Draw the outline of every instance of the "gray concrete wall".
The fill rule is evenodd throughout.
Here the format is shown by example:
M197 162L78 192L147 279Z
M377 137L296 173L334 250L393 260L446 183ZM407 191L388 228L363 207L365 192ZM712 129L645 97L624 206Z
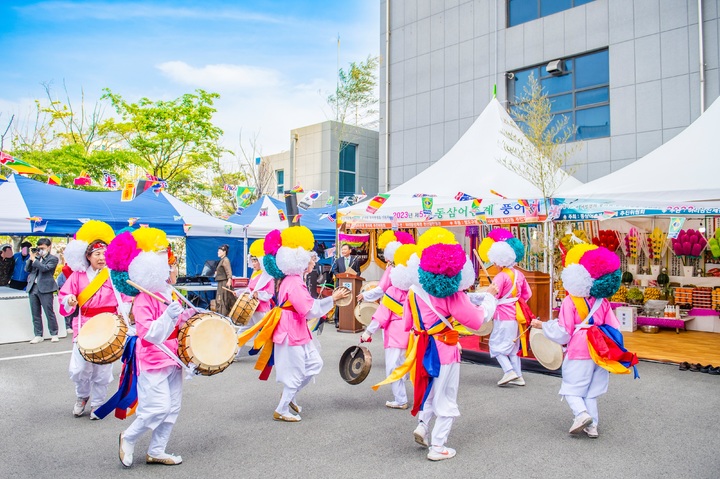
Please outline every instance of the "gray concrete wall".
M699 44L697 2L676 0L600 0L506 29L506 0L390 0L390 58L385 57L386 1L381 0L380 137L380 183L383 190L385 174L385 126L389 118L389 165L390 189L406 181L443 156L479 115L491 99L493 84L497 83L497 97L503 104L507 101L505 73L598 49L609 48L611 137L587 141L572 160L576 178L585 181L595 179L629 164L678 134L700 115ZM719 20L720 0L703 0L706 109L720 94L720 49ZM385 92L388 59L390 75L389 97ZM389 114L384 113L389 100Z

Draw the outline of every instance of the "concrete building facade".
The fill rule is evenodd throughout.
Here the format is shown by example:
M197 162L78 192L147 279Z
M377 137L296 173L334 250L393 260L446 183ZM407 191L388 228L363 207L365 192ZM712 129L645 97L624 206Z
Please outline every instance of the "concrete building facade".
M288 190L299 183L305 191L316 190L326 191L338 201L341 197L357 194L363 189L369 196L378 193L378 152L379 132L331 121L316 124L291 130L290 135L290 147L288 151L263 157L270 161L275 174L274 190L277 197L282 199L284 190Z
M505 106L512 104L531 72L540 76L541 84L550 95L555 112L567 115L577 127L577 137L584 145L573 157L574 174L581 182L596 179L631 163L671 139L698 117L720 94L720 50L718 0L381 0L380 135L380 192L399 185L442 157L480 114L493 96L493 85L497 85L497 97Z

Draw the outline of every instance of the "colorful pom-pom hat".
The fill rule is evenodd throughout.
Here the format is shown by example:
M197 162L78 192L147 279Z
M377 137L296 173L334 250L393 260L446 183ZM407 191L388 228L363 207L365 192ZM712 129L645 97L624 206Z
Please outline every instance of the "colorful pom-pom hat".
M394 263L394 256L399 247L403 245L410 245L415 244L415 240L411 234L406 232L387 230L378 236L377 243L377 247L383 251L383 256L386 262L390 263Z
M619 289L621 282L620 260L617 255L606 248L588 244L580 244L572 248L565 257L565 267L561 274L563 285L570 295L578 297L585 297L606 298L611 296Z
M478 253L483 262L490 262L502 268L510 267L523 260L525 253L525 248L522 242L513 236L508 230L501 228L495 228L489 232L488 236L484 239L478 247Z
M105 248L115 238L115 234L111 226L104 222L96 220L89 220L76 232L75 239L69 242L65 249L64 254L65 261L73 271L85 271L90 265L86 256L96 249Z
M472 285L475 279L472 263L460 244L456 240L452 232L441 227L432 227L418 238L417 248L420 252L420 258L418 274L421 287L430 295L440 298L448 297Z

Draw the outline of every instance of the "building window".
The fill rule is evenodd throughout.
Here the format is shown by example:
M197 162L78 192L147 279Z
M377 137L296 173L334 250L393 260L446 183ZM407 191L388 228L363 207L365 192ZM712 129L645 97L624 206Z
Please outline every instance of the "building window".
M351 196L356 194L356 163L357 149L358 145L344 142L341 145L341 150L339 156L339 174L338 197L341 199L347 196Z
M508 26L511 27L533 20L591 2L592 0L508 0L507 9Z
M279 195L284 194L284 170L282 169L277 169L279 170L275 170L275 174L277 186L276 193Z
M568 119L568 125L577 127L575 133L570 137L570 141L606 137L610 136L609 81L608 50L603 50L551 63L554 73L548 73L546 64L514 72L508 86L508 94L512 105L522 98L531 73L537 79L551 102L551 113L555 114L558 122L564 114Z

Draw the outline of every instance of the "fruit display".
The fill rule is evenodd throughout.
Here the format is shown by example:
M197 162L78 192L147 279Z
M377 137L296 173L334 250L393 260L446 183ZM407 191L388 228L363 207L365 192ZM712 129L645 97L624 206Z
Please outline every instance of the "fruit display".
M720 288L717 288L713 289L711 294L712 302L712 308L716 310L720 310Z
M644 297L643 293L638 287L633 287L628 290L626 295L628 303L635 304L642 304Z
M675 288L675 303L678 305L688 306L692 306L692 293L694 288Z
M644 291L644 299L645 301L652 300L657 300L661 298L661 290L657 288L651 287L647 287Z
M610 299L611 302L624 303L627 301L627 293L628 289L627 287L623 285L618 290Z
M667 241L667 234L663 232L660 228L656 227L646 238L647 247L647 251L649 259L657 261L660 260L664 253Z
M613 252L615 252L619 246L619 241L616 233L612 230L599 230L597 237L592 239L592 243L597 246L602 246Z
M699 308L710 309L712 306L712 289L708 287L697 287L692 292L692 304L694 308Z

